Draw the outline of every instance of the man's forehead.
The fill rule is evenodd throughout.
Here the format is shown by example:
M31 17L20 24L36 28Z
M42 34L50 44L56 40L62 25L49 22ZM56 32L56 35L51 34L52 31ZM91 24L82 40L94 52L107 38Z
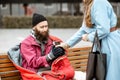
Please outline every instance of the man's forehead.
M48 25L48 22L47 21L43 21L38 24L39 25Z

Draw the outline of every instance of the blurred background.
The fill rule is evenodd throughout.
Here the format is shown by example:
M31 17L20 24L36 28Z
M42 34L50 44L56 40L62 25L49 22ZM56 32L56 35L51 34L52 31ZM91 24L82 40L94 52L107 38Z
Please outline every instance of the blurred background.
M43 15L47 17L49 23L50 33L51 34L56 36L60 38L64 41L65 41L73 35L81 26L82 21L83 17L83 7L82 0L0 0L0 53L5 52L7 52L8 49L17 44L21 42L24 38L30 34L31 28L31 18L33 14L34 13L38 13ZM118 24L116 25L120 26L120 0L107 0L111 3L118 18ZM78 47L91 46L91 44L92 43L88 42L81 41L80 43L74 46L74 47Z

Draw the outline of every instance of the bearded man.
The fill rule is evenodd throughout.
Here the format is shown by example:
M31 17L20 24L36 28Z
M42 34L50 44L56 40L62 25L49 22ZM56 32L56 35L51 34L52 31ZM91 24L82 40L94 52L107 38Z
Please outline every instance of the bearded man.
M38 72L49 70L50 68L51 63L57 58L65 54L65 50L61 47L55 47L55 42L61 42L61 40L56 37L54 37L50 35L49 34L48 22L46 18L42 15L35 13L34 12L32 19L32 24L33 28L31 29L33 29L31 35L29 35L26 39L21 42L20 50L22 58L22 67L23 67L32 71Z

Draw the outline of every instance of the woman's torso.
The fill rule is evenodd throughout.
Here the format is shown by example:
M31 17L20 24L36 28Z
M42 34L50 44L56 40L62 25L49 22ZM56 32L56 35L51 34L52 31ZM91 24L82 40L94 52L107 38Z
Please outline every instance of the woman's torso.
M108 18L110 20L110 24L109 25L105 25L107 27L107 26L110 26L110 29L111 27L115 27L117 23L117 17L116 17L116 14L114 13L114 11L111 5L107 0L95 0L93 1L93 4L91 8L91 20L94 25L92 28L89 28L85 26L85 24L83 23L83 28L86 33L90 33L96 30L96 28L98 24L96 24L97 23L95 19L98 16L102 14L105 14L104 10L102 13L99 13L99 15L95 15L96 12L95 12L95 8L97 8L97 4L99 6L101 5L102 6L102 5L105 5L107 7L107 16L108 16ZM98 17L101 18L101 17ZM99 5L98 4L99 4ZM101 7L102 8L102 7ZM104 19L103 19L104 20ZM99 22L99 21L98 21ZM104 25L104 24L103 25Z

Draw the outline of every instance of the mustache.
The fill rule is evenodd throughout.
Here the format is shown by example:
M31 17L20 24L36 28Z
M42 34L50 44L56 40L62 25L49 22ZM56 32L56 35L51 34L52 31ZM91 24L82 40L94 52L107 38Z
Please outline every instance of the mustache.
M33 31L35 31L35 34L34 34L37 40L40 41L47 41L49 36L49 30L48 30L44 32L46 34L44 35L39 31L37 29Z

